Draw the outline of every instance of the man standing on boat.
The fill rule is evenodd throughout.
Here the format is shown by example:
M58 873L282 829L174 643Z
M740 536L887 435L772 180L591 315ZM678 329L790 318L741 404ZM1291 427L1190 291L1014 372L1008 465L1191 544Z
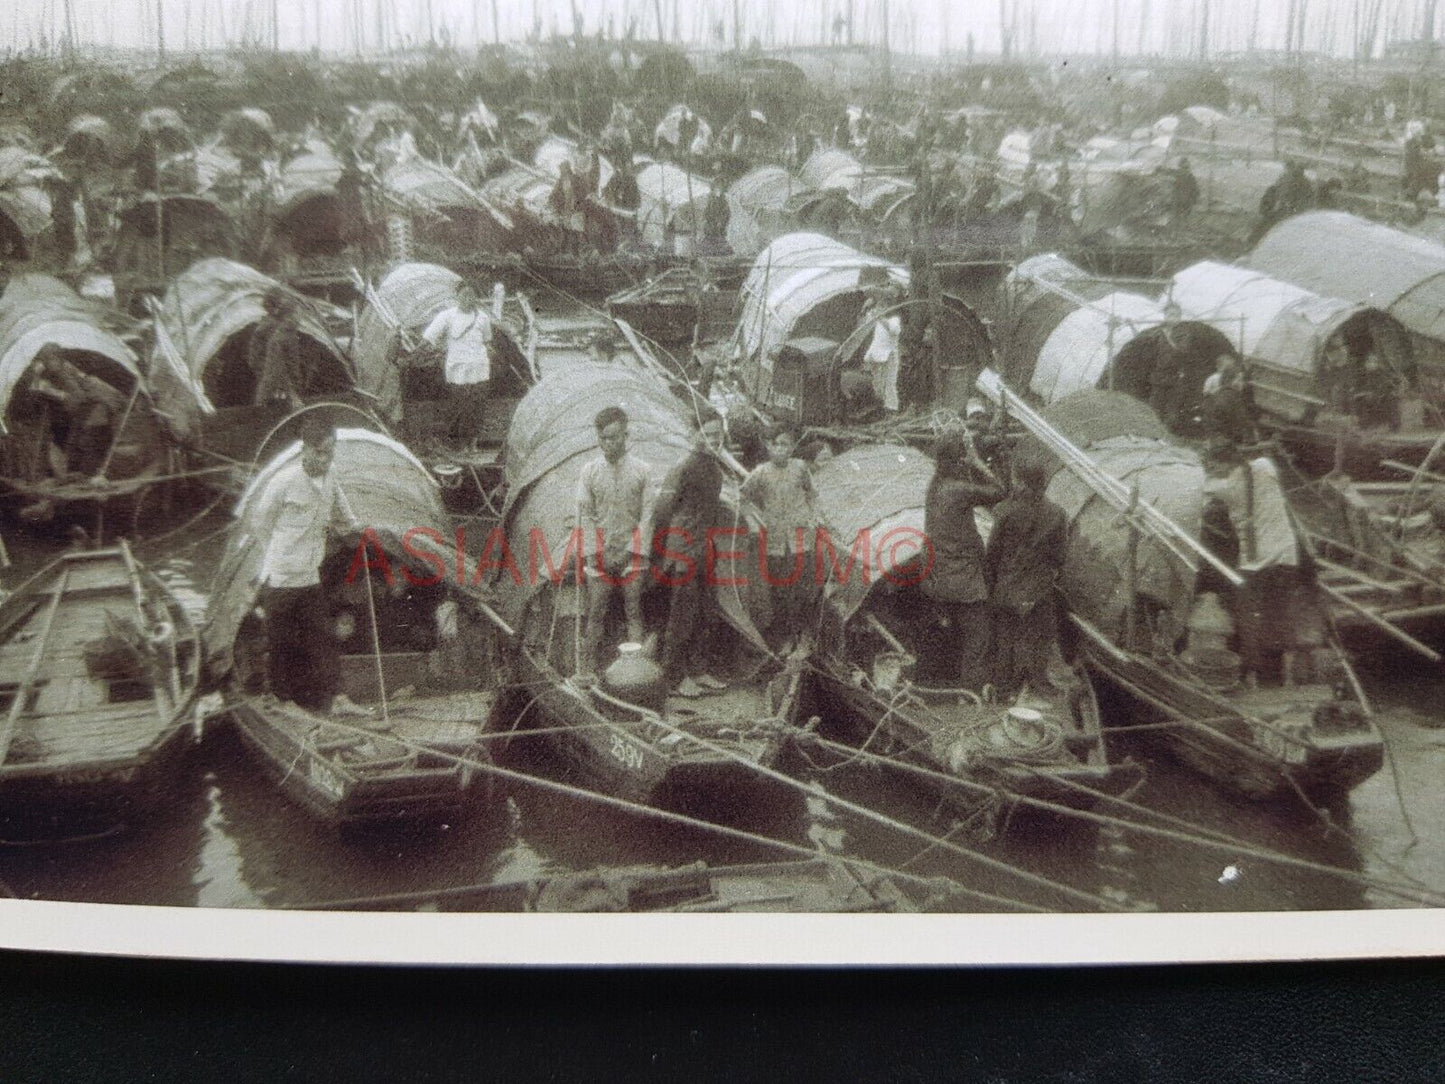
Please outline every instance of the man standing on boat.
M476 293L469 285L461 284L456 290L454 303L438 312L423 333L423 340L445 352L444 376L452 397L454 406L448 435L463 447L475 450L480 439L486 400L487 385L491 374L490 353L493 331L491 320L481 309Z
M948 659L942 668L941 680L950 686L961 680L964 687L979 689L986 683L991 623L984 566L984 546L975 519L975 508L995 505L1005 497L1005 488L978 452L970 432L964 429L944 435L937 450L935 471L925 495L924 532L934 548L934 565L920 587L936 608L936 625L946 628L942 642L949 644Z
M608 406L593 418L601 455L584 466L579 477L577 522L583 533L583 551L592 553L587 563L586 626L580 649L579 675L594 675L612 591L621 587L625 609L628 641L641 644L644 633L641 608L645 566L651 533L653 495L651 468L647 463L627 451L628 415L619 406Z
M689 456L670 471L662 483L653 516L657 528L655 552L664 559L657 575L669 589L668 618L663 632L660 659L669 688L676 683L682 696L700 695L701 689L686 672L690 656L705 637L699 635L708 625L702 618L710 600L704 588L705 539L710 528L722 526L720 497L723 476L718 454L723 442L722 421L714 413L700 418Z
M1268 673L1284 652L1303 644L1323 642L1323 619L1313 602L1314 590L1281 484L1277 465L1266 455L1249 460L1235 445L1219 441L1210 451L1209 474L1204 490L1207 497L1221 501L1228 511L1229 520L1238 540L1238 568L1246 582L1232 594L1237 641L1243 671L1253 679Z
M257 524L269 526L259 579L268 635L268 674L271 692L278 698L317 712L327 712L338 688L340 660L325 595L319 578L332 521L340 520L355 528L355 519L331 469L337 440L333 425L312 413L303 420L301 456L282 467L265 488Z
M1037 694L1050 692L1049 663L1059 635L1054 586L1063 570L1068 546L1068 521L1064 511L1045 496L1048 476L1042 464L1027 461L1014 463L1012 494L998 509L984 558L994 622L995 684L1010 697L1025 684Z

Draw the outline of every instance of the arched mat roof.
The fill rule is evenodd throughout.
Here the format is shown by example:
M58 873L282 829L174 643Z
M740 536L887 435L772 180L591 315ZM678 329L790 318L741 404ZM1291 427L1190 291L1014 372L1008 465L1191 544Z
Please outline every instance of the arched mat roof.
M358 320L356 340L352 349L359 388L375 398L378 410L386 417L395 418L399 412L401 398L400 371L391 358L392 344L402 328L416 335L424 330L433 317L454 300L457 286L463 281L460 275L446 268L431 263L407 263L394 268L375 289L374 296L369 298Z
M1390 314L1414 334L1445 341L1445 246L1425 239L1339 211L1310 211L1281 221L1263 237L1243 263L1273 277L1322 295L1374 306Z
M755 168L737 179L726 191L730 211L727 229L728 244L735 254L746 256L755 255L784 230L790 201L800 195L815 191L781 166L767 165Z
M397 539L412 528L429 528L450 539L451 531L434 478L422 463L397 441L364 428L339 428L332 470L357 521L385 538ZM298 461L302 443L296 440L257 472L239 499L235 511L235 523L213 581L203 635L208 656L224 669L229 663L231 649L244 617L254 605L258 594L257 580L265 551L265 543L274 530L274 522L266 518L263 498L280 472Z
M829 533L840 565L845 568L849 552L865 530L870 533L866 575L857 564L842 581L830 577L824 588L825 598L846 623L864 603L873 585L886 574L894 574L909 561L920 557L924 532L924 508L926 492L933 472L933 460L915 448L899 445L863 445L845 450L813 470L817 514Z
M866 268L882 268L891 282L907 285L908 271L879 258L869 256L821 234L801 232L780 236L759 254L744 283L742 316L738 333L743 358L757 357L762 366L770 369L775 353L791 337L797 321L812 309L830 299L858 289L860 273ZM837 336L839 342L854 329L847 326Z
M664 244L669 223L677 232L699 235L703 232L706 209L713 190L707 181L670 163L655 162L639 171L636 178L640 196L637 218L638 228L644 240L655 245Z
M1368 309L1364 305L1331 297L1326 297L1249 269L1205 261L1179 271L1173 278L1170 294L1185 316L1214 324L1243 354L1299 374L1313 373L1325 340L1348 319Z
M156 334L150 369L156 394L166 412L214 411L204 390L203 377L208 365L232 336L264 318L263 298L274 288L293 293L276 280L243 264L218 257L197 261L171 282L157 311ZM335 356L342 358L319 313L325 303L291 294L299 300L296 317L298 329ZM340 309L332 312L340 318Z
M1040 350L1028 387L1044 401L1052 403L1072 394L1096 387L1113 359L1140 334L1163 323L1163 308L1151 299L1132 293L1114 292L1075 309L1062 319L1048 336Z
M63 350L81 351L105 357L139 380L140 372L135 352L108 326L115 315L95 303L82 298L61 281L43 274L25 273L13 277L0 297L0 414L6 409L16 386L41 349L50 344Z

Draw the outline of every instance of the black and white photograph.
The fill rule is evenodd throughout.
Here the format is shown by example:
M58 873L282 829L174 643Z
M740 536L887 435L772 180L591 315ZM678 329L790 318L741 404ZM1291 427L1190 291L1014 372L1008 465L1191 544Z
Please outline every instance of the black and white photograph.
M886 940L897 915L969 915L946 928L977 942L1009 937L995 916L1124 914L1113 939L1163 916L1425 911L1445 906L1445 17L1433 0L788 0L14 0L0 19L0 890L0 916L34 915L30 903L124 905L105 914L282 915L293 937L350 913L450 914L876 914L859 928ZM740 926L688 925L700 943Z

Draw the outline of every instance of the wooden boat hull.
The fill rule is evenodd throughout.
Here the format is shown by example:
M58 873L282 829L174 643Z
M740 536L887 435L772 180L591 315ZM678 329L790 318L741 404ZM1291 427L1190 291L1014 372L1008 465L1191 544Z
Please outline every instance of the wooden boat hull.
M530 662L523 665L521 687L542 690L536 697L533 726L546 732L535 737L563 767L568 782L630 803L716 818L743 819L751 812L774 808L791 794L783 784L756 769L779 769L791 747L794 732L787 723L768 720L671 720L673 727L695 733L708 745L690 741L664 726L622 716L586 693L573 694L550 668Z
M243 741L285 795L323 823L337 828L458 818L487 803L492 792L491 777L474 766L488 761L477 743L437 744L435 754L420 753L413 764L384 770L362 770L319 748L293 705L279 705L274 699L228 695L229 715ZM309 716L311 722L322 722L321 717Z
M821 857L805 860L716 867L700 862L678 868L639 866L570 873L499 883L304 905L307 910L497 912L741 913L750 912L857 913L907 913L928 909L928 900L920 905L890 879L842 859Z
M177 726L168 739L138 757L96 761L68 771L6 769L0 779L0 843L31 842L112 834L132 827L159 811L174 795L175 778L183 771L194 744L195 732L188 726Z
M186 611L158 579L135 563L123 544L116 549L68 553L16 589L0 606L0 687L4 692L0 724L4 752L0 756L0 839L12 841L110 832L131 825L165 801L195 735L193 713L199 686L199 643ZM89 653L104 643L115 645L126 621L149 637L153 655L136 654L138 670L104 671Z
M1143 780L1143 767L1132 761L1111 764L1105 755L1102 735L1080 733L1057 758L1039 763L1011 763L1005 758L980 759L965 772L956 773L930 749L926 731L903 711L888 711L888 705L830 670L820 669L813 679L813 712L823 719L820 729L846 745L866 745L869 752L901 760L897 773L901 785L945 803L957 814L971 815L1000 798L1016 807L1020 798L1035 799L1077 809L1092 809L1102 796L1120 796ZM907 765L946 775L956 775L957 784L909 770Z
M1137 736L1234 793L1256 800L1303 795L1313 800L1331 801L1344 795L1384 766L1384 746L1380 733L1368 719L1362 728L1338 734L1312 732L1307 739L1289 742L1255 726L1238 713L1221 713L1218 699L1187 686L1154 665L1133 657L1121 658L1086 645L1085 658L1121 710L1120 715L1129 720L1119 725L1126 732L1130 722L1152 726ZM1189 719L1195 722L1166 726L1172 717Z

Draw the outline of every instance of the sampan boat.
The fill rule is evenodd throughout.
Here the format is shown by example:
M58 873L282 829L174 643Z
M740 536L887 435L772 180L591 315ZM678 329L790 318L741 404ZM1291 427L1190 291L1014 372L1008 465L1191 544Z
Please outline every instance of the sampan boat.
M1234 792L1256 799L1301 794L1324 802L1339 798L1383 766L1384 745L1354 674L1329 625L1321 591L1303 575L1289 599L1292 621L1278 635L1289 637L1251 679L1242 679L1233 623L1225 618L1238 588L1204 558L1199 537L1206 507L1205 471L1195 451L1174 443L1149 407L1117 392L1086 391L1064 399L1039 416L1009 393L1008 409L1046 442L1031 451L1055 466L1047 496L1065 510L1071 524L1070 547L1061 582L1082 654L1118 706L1120 723L1146 724L1138 735ZM994 373L984 373L979 387L996 399L1000 393ZM1129 511L1131 492L1137 492L1137 506Z
M1078 808L1091 807L1102 794L1119 794L1140 783L1143 771L1137 763L1110 756L1092 683L1087 673L1056 658L1052 667L1055 689L1043 695L1032 691L1016 703L993 703L955 681L932 679L917 665L930 663L937 675L939 658L950 650L948 634L932 625L929 600L921 593L923 551L919 545L892 545L889 540L924 539L924 503L933 463L917 449L893 445L864 445L844 451L815 470L819 514L840 557L825 585L820 648L804 711L821 719L820 733L875 757L897 762L898 785L938 797L959 813L1004 812L1012 797L1026 796ZM869 570L846 564L856 542L865 548ZM993 522L985 509L975 514L985 538ZM984 689L985 675L973 675L974 689Z
M839 857L822 856L812 859L740 865L714 866L701 861L680 867L632 866L551 875L496 883L303 905L304 910L587 913L907 913L938 908L941 899L916 900L891 878Z
M423 559L421 547L434 539L451 539L430 474L405 448L385 436L363 429L340 429L332 471L358 525L333 542L321 566L321 582L340 661L340 693L330 711L313 711L279 699L267 689L265 634L255 609L262 598L255 583L272 527L265 497L281 471L295 467L301 443L292 444L258 472L237 505L236 521L213 586L205 634L208 662L220 681L228 712L243 740L288 797L325 822L338 825L450 819L486 803L491 784L481 732L494 702L479 662L486 654L486 639L452 574L448 548Z
M183 608L159 580L136 562L124 542L114 548L66 553L19 586L0 605L0 777L0 838L11 841L112 831L132 823L164 801L196 732L193 713L199 684L200 654L196 631Z
M621 361L581 363L547 375L519 403L505 453L509 497L491 559L499 609L518 634L511 650L509 685L526 724L535 727L571 782L637 803L742 818L799 793L759 769L776 769L789 748L801 671L725 681L726 687L696 701L670 696L660 710L637 710L608 695L606 688L580 683L575 676L584 606L575 538L575 496L582 467L598 454L593 416L608 404L621 404L629 412L629 449L649 464L658 480L687 454L690 438L685 406L648 372ZM746 654L736 640L747 633L719 625L714 664ZM644 618L654 615L664 592L651 587L644 595ZM603 636L604 653L619 642L616 634ZM504 568L503 548L514 564Z

